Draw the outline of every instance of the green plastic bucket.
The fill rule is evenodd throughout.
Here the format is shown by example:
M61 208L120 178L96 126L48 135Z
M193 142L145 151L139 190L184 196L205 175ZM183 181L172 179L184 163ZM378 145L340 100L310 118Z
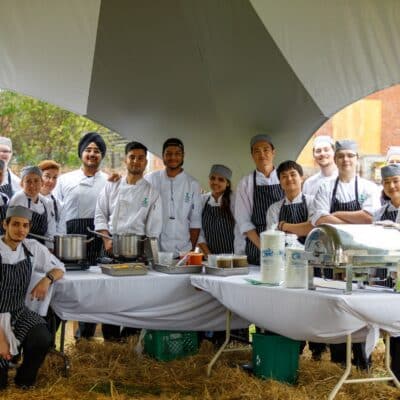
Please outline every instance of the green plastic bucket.
M296 341L276 334L265 334L255 333L253 336L253 371L256 376L265 379L272 379L292 384L296 383L298 375L300 341Z

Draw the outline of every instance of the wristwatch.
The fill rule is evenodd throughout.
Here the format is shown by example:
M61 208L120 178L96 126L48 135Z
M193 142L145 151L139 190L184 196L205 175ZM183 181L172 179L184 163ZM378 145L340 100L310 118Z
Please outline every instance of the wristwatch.
M48 273L47 271L46 276L50 281L50 285L54 283L54 279L55 280L53 275L49 272Z

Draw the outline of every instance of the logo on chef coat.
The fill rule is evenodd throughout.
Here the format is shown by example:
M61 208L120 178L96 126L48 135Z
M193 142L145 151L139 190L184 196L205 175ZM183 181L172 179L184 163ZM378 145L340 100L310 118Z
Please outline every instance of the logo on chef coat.
M184 196L184 201L185 203L189 203L190 201L190 196L189 192L186 192Z
M142 206L145 207L149 206L148 205L148 199L149 198L145 197L142 202Z
M364 203L368 196L366 194L363 194L359 195L359 200L360 204L363 204Z

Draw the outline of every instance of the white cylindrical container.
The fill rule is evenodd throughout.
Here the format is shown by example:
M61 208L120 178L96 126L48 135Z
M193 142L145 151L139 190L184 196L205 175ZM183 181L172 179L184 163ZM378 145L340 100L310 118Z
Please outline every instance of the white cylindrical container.
M261 247L260 251L261 267L261 281L273 285L282 285L284 280L284 274L285 262L284 258L285 242L285 236L283 232L274 230L269 230L261 233L260 236Z
M285 287L290 288L307 288L308 270L308 262L304 256L304 250L303 246L299 243L294 243L285 249L286 266L285 273Z

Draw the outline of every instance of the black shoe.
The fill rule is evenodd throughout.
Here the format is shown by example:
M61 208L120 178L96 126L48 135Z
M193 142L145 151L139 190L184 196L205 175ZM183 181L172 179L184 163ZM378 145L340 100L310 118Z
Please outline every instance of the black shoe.
M5 390L8 384L8 369L6 368L1 368L0 371L0 390Z
M254 371L253 364L251 363L247 363L249 364L243 364L239 367L243 368L241 369L251 375L251 373L252 375Z

